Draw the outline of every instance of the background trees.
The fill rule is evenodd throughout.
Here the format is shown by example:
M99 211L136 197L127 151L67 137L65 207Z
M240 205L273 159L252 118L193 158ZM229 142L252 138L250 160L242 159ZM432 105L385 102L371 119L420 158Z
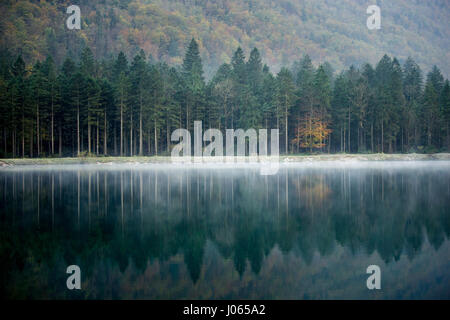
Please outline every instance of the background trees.
M335 75L327 62L315 67L307 54L289 68L283 67L275 76L263 62L258 49L254 48L247 59L241 47L236 50L230 64L222 64L212 78L206 83L198 43L193 38L188 45L182 66L174 67L145 55L141 49L129 60L123 52L107 60L97 61L88 47L81 51L79 58L69 55L59 67L50 56L29 66L20 55L14 58L8 51L1 52L0 75L1 157L77 156L82 155L115 155L124 156L169 154L171 149L170 135L174 129L184 127L192 131L194 120L202 120L204 128L218 128L223 131L228 128L280 128L282 150L286 153L313 152L430 152L450 150L450 85L435 65L428 74L424 85L421 68L409 57L402 66L397 59L384 55L375 67L365 63L360 69L353 66Z
M413 56L422 69L431 64L439 65L447 78L450 73L448 46L450 30L445 22L449 20L450 2L445 0L431 1L418 1L398 0L391 3L383 16L382 28L389 32L368 32L365 23L367 3L363 1L295 0L272 1L210 0L206 1L152 0L76 1L82 10L81 31L66 30L65 21L68 16L65 9L73 3L68 0L52 1L18 0L0 0L0 48L10 48L14 55L21 53L25 61L44 60L49 54L59 66L70 52L77 58L85 46L89 46L98 60L109 59L123 50L131 60L141 49L159 61L173 65L182 63L186 44L194 37L201 40L199 44L206 79L211 79L219 65L224 61L230 62L235 49L239 44L248 57L253 47L257 46L266 63L277 73L284 66L299 58L299 52L308 52L313 61L322 61L325 56L336 70L341 71L353 64L360 65L367 61L374 66L382 54L401 57Z

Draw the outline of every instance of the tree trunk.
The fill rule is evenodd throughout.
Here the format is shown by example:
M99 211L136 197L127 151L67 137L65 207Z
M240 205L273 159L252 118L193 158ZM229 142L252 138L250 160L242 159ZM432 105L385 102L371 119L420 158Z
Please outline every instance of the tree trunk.
M88 155L92 154L91 153L91 125L92 124L88 123ZM88 114L88 118L89 120L89 116Z
M39 104L37 104L36 109L37 107L37 112L36 116L37 120L37 152L38 158L40 155L40 136L39 119Z
M357 130L357 148L356 152L358 153L360 150L360 128L358 125Z
M404 150L404 131L402 127L401 132L401 151L403 154Z
M149 127L148 130L148 155L151 155L151 132Z
M130 130L130 156L133 156L133 116L131 112Z
M30 143L29 145L30 149L30 158L34 157L33 156L33 129L31 125L30 129L30 133L29 135ZM5 148L5 155L6 155L6 149ZM5 146L5 147L6 148L6 144ZM6 143L6 139L5 142Z
M348 143L347 141L348 147L348 152L351 153L351 109L349 104L348 115Z
M61 124L59 124L59 157L63 156L62 155L62 131Z
M25 134L24 122L25 118L24 120L24 115L22 112L22 158L24 158L25 152Z
M168 153L170 153L170 124L168 120L167 122L167 129L166 127L167 132L166 136L167 140L167 148L166 148ZM219 128L220 126L220 120L219 122ZM220 131L220 128L219 129Z
M54 154L54 108L53 95L52 93L51 110L51 152L53 156ZM53 87L52 90L53 92Z
M3 128L4 138L4 158L8 157L7 156L7 137L6 128ZM32 136L30 140L31 142L29 143L32 143Z
M157 138L157 134L156 121L155 119L154 126L154 134L155 150L155 155L158 155L158 149Z
M99 151L99 124L98 117L97 115L96 124L96 154L98 157Z
M16 150L16 144L15 140L16 134L16 129L14 128L12 135L12 157L15 158Z
M142 123L143 125L142 114L143 110L142 109L142 92L140 95L140 103L139 126L139 135L140 133L139 142L139 155L142 156L143 154L143 138Z
M79 104L78 102L77 111L77 155L79 158L80 154L80 115Z
M106 111L105 109L104 116L104 146L103 151L104 155L107 155L107 116Z
M287 107L286 105L285 112L285 151L287 155L289 153L288 146L288 116L287 111L288 113Z
M432 133L431 124L431 120L428 126L427 139L427 145L430 146L431 146L432 138Z
M123 156L123 104L121 101L120 114L120 156Z
M346 133L346 129L347 128L343 127L343 152L346 153L346 135L347 137Z
M447 122L446 130L447 132L447 148L450 152L450 129L449 131L450 127L449 129L450 125L450 123L448 120Z
M117 155L117 132L116 134L117 129L115 125L114 124L113 133L113 141L114 147L113 145L114 151L114 155Z
M374 150L374 138L373 125L373 121L371 124L371 151L373 154Z

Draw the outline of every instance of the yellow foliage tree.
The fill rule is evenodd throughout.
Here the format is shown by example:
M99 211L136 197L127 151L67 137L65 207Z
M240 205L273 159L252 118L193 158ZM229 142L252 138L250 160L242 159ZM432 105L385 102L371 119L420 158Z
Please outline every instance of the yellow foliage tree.
M309 148L311 152L313 149L318 149L322 148L327 145L325 142L332 131L329 127L329 123L321 118L318 114L313 113L313 114L308 113L303 117L299 119L298 124L295 130L295 137L291 141L292 144L298 144L302 148Z

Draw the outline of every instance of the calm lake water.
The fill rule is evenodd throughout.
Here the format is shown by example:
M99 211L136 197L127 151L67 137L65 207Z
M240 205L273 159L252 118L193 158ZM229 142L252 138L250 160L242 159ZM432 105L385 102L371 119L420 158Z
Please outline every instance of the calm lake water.
M261 176L256 165L185 167L170 164L57 166L23 167L0 169L0 259L1 295L6 298L58 299L197 299L395 299L450 298L450 162L379 162L300 164L282 164L277 175ZM66 267L73 264L81 266L81 290L67 290L66 285ZM373 264L381 267L381 290L368 290L366 268Z

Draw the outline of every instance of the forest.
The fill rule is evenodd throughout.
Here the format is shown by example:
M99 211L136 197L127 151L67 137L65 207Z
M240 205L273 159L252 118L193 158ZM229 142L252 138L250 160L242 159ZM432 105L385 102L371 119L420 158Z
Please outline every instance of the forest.
M450 29L448 25L450 9L450 2L446 0L422 1L400 0L393 1L385 0L276 0L86 0L50 0L46 1L28 0L2 0L0 4L0 48L8 48L15 54L21 54L26 61L44 60L50 54L59 66L69 52L78 57L85 46L89 46L97 59L110 58L123 51L130 60L142 49L156 60L166 62L170 65L182 64L186 46L193 37L197 40L204 65L205 78L209 80L223 62L230 63L234 51L239 45L246 53L255 47L259 49L265 63L275 72L301 58L304 53L308 53L312 60L321 63L327 61L340 72L352 64L359 66L366 62L375 65L384 53L397 57L402 63L411 55L420 67L427 72L432 65L439 65L445 78L450 76ZM367 6L375 4L381 8L381 29L374 31L366 28ZM81 8L81 30L70 30L66 29L67 7L76 4Z
M27 64L21 55L14 55L3 49L0 58L0 125L2 137L0 147L2 157L30 157L101 156L105 155L128 156L169 155L172 147L169 135L177 128L193 129L193 120L201 120L204 128L216 128L223 130L230 128L278 128L280 132L280 151L287 154L308 153L402 153L413 152L430 153L450 151L450 85L436 65L425 76L416 62L410 56L402 66L397 59L386 55L374 66L368 63L359 68L352 66L338 73L327 62L315 66L308 54L274 75L263 62L257 47L247 55L239 46L232 56L231 63L223 63L209 81L205 80L199 46L193 38L187 48L181 66L172 66L146 56L142 49L130 62L123 52L110 59L95 59L91 49L85 46L79 57L67 56L61 65L57 65L52 56L31 65Z

